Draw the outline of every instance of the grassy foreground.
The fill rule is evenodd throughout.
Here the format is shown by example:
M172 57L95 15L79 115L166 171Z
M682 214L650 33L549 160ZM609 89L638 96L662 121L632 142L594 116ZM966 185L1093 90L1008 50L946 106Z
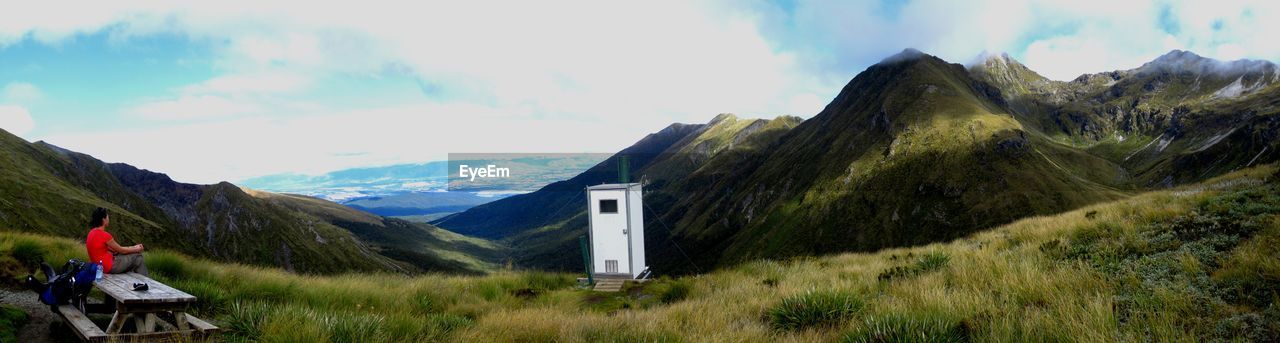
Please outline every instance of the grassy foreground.
M147 262L157 279L200 297L196 315L212 318L229 330L226 340L378 342L423 341L672 341L793 342L830 341L863 342L1068 341L1275 341L1280 335L1280 187L1274 165L1241 171L1195 185L1140 195L1055 215L1030 218L948 243L880 251L778 261L760 260L703 275L654 281L613 295L573 288L573 275L507 271L484 276L406 276L369 274L322 277L295 275L278 270L205 261L163 251L148 252ZM40 257L51 261L84 256L83 246L73 240L0 231L0 270L8 280L26 273L23 264Z

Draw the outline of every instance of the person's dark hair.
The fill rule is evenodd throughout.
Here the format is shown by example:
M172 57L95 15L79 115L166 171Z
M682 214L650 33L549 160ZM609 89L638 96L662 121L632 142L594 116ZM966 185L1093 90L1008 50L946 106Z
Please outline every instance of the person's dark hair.
M96 228L102 226L104 221L108 214L106 209L101 207L97 207L93 212L91 218L90 224L90 228Z

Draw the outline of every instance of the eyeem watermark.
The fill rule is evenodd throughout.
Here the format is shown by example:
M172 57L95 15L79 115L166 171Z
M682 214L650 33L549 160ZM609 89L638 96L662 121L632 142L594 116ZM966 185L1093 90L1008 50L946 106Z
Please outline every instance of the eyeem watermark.
M510 168L499 167L495 165L491 164L478 168L471 168L469 165L464 164L459 165L458 174L460 178L469 178L469 181L475 181L476 177L483 178L510 178Z
M570 179L599 164L613 154L607 153L450 153L446 171L448 179L448 191L520 194L535 191L555 182Z

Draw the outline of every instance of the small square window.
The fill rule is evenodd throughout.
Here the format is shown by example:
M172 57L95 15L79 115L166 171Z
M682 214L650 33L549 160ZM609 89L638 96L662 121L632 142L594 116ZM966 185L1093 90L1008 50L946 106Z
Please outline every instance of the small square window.
M616 199L607 199L599 201L599 209L600 213L618 213L618 204Z

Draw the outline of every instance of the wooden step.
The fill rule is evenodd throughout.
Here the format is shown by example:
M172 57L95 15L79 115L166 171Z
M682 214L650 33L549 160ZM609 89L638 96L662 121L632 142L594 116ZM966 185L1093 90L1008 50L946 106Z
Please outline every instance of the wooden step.
M596 282L594 289L595 291L604 292L618 292L623 287L627 280L623 279L601 279Z

